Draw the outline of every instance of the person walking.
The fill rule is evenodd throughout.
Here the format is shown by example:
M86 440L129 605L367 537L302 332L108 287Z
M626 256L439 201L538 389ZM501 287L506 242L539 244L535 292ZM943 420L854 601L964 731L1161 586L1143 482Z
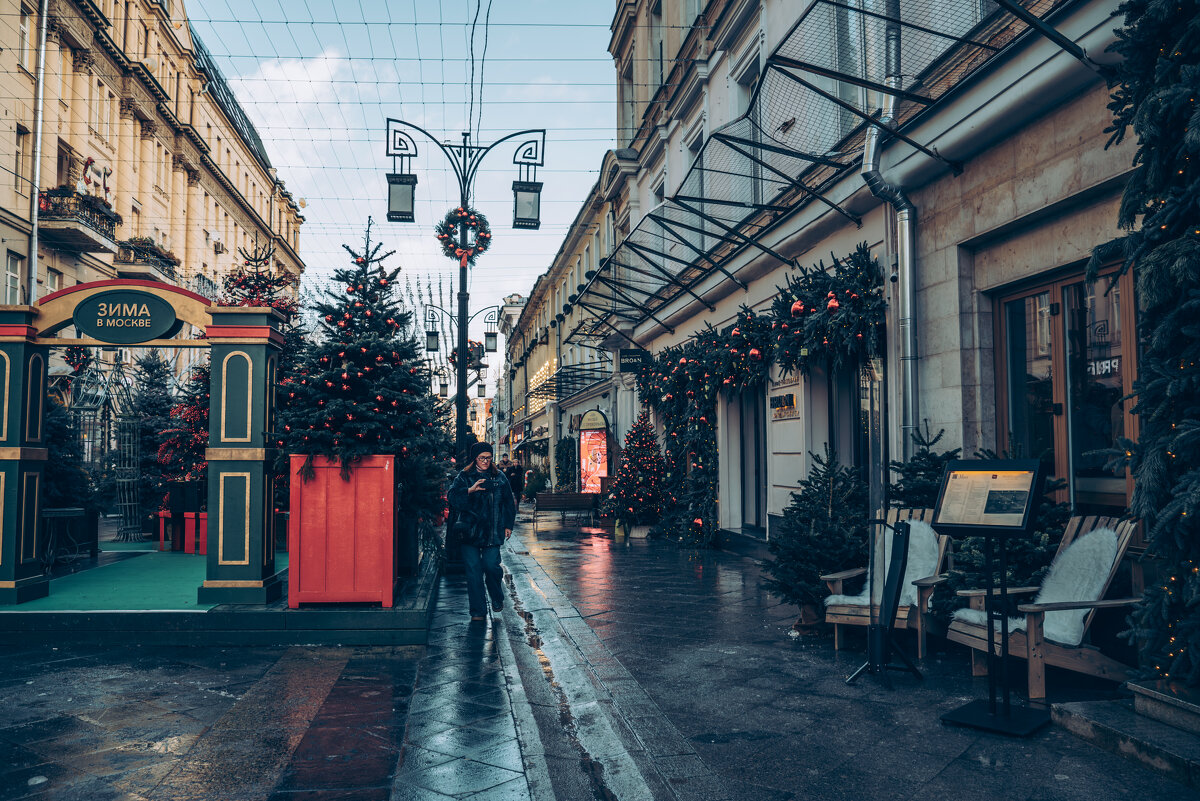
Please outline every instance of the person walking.
M519 505L525 481L524 476L524 472L520 465L505 458L502 462L502 470L509 482L510 487L515 503Z
M503 607L503 595L500 547L511 535L516 515L516 509L508 480L493 463L493 449L489 443L475 443L470 447L466 466L455 478L446 492L449 505L457 514L456 530L458 534L467 582L469 613L473 622L486 619L488 595L494 612L499 612Z

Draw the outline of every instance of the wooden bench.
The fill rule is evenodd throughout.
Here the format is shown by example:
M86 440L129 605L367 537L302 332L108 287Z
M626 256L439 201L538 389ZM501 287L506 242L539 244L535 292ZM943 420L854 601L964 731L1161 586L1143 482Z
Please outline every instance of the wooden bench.
M559 512L564 524L567 512L587 512L590 522L594 522L594 517L600 495L596 493L587 493L565 492L560 493L542 492L535 495L533 516L534 534L537 530L538 512Z

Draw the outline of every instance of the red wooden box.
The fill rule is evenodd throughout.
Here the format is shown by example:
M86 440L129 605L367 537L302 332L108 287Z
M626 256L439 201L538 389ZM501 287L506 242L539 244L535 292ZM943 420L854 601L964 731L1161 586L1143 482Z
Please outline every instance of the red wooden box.
M291 481L290 490L288 604L292 609L303 603L380 602L383 607L392 607L395 576L394 542L395 518L394 456L369 456L356 463L348 481L342 480L339 464L322 457L314 459L315 477L305 482L297 473L306 457L293 454L290 458Z

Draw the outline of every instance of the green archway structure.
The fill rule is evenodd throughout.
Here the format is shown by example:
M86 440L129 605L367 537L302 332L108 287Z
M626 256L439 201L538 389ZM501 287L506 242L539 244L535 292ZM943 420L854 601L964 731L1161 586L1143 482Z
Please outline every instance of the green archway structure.
M274 565L275 533L270 498L272 452L267 437L273 426L276 364L284 338L279 328L285 318L272 308L213 306L207 298L177 287L142 280L107 280L73 286L40 299L36 306L0 305L0 604L14 604L48 595L49 583L36 556L42 546L41 501L42 474L47 454L42 431L49 347L72 345L94 346L209 347L211 359L208 503L209 516L206 579L198 590L199 603L267 603L279 597L283 586ZM171 339L186 323L204 331L205 339ZM56 334L72 324L81 336L63 339Z

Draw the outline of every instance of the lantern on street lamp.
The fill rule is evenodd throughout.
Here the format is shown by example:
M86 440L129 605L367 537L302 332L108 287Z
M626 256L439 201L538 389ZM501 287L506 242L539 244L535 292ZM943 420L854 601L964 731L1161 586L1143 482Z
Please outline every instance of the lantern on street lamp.
M513 228L536 230L540 228L540 194L542 187L542 182L524 181L513 181L514 203L514 215Z
M477 386L477 395L480 399L486 397L486 387L484 383L480 381Z
M415 218L415 186L417 182L417 175L409 173L388 173L387 177L388 189L388 203L387 220L394 222L413 222Z
M497 352L498 348L498 336L496 331L488 331L484 333L485 351L491 353Z
M425 346L426 352L437 352L439 349L439 335L437 330L426 330L426 344Z

